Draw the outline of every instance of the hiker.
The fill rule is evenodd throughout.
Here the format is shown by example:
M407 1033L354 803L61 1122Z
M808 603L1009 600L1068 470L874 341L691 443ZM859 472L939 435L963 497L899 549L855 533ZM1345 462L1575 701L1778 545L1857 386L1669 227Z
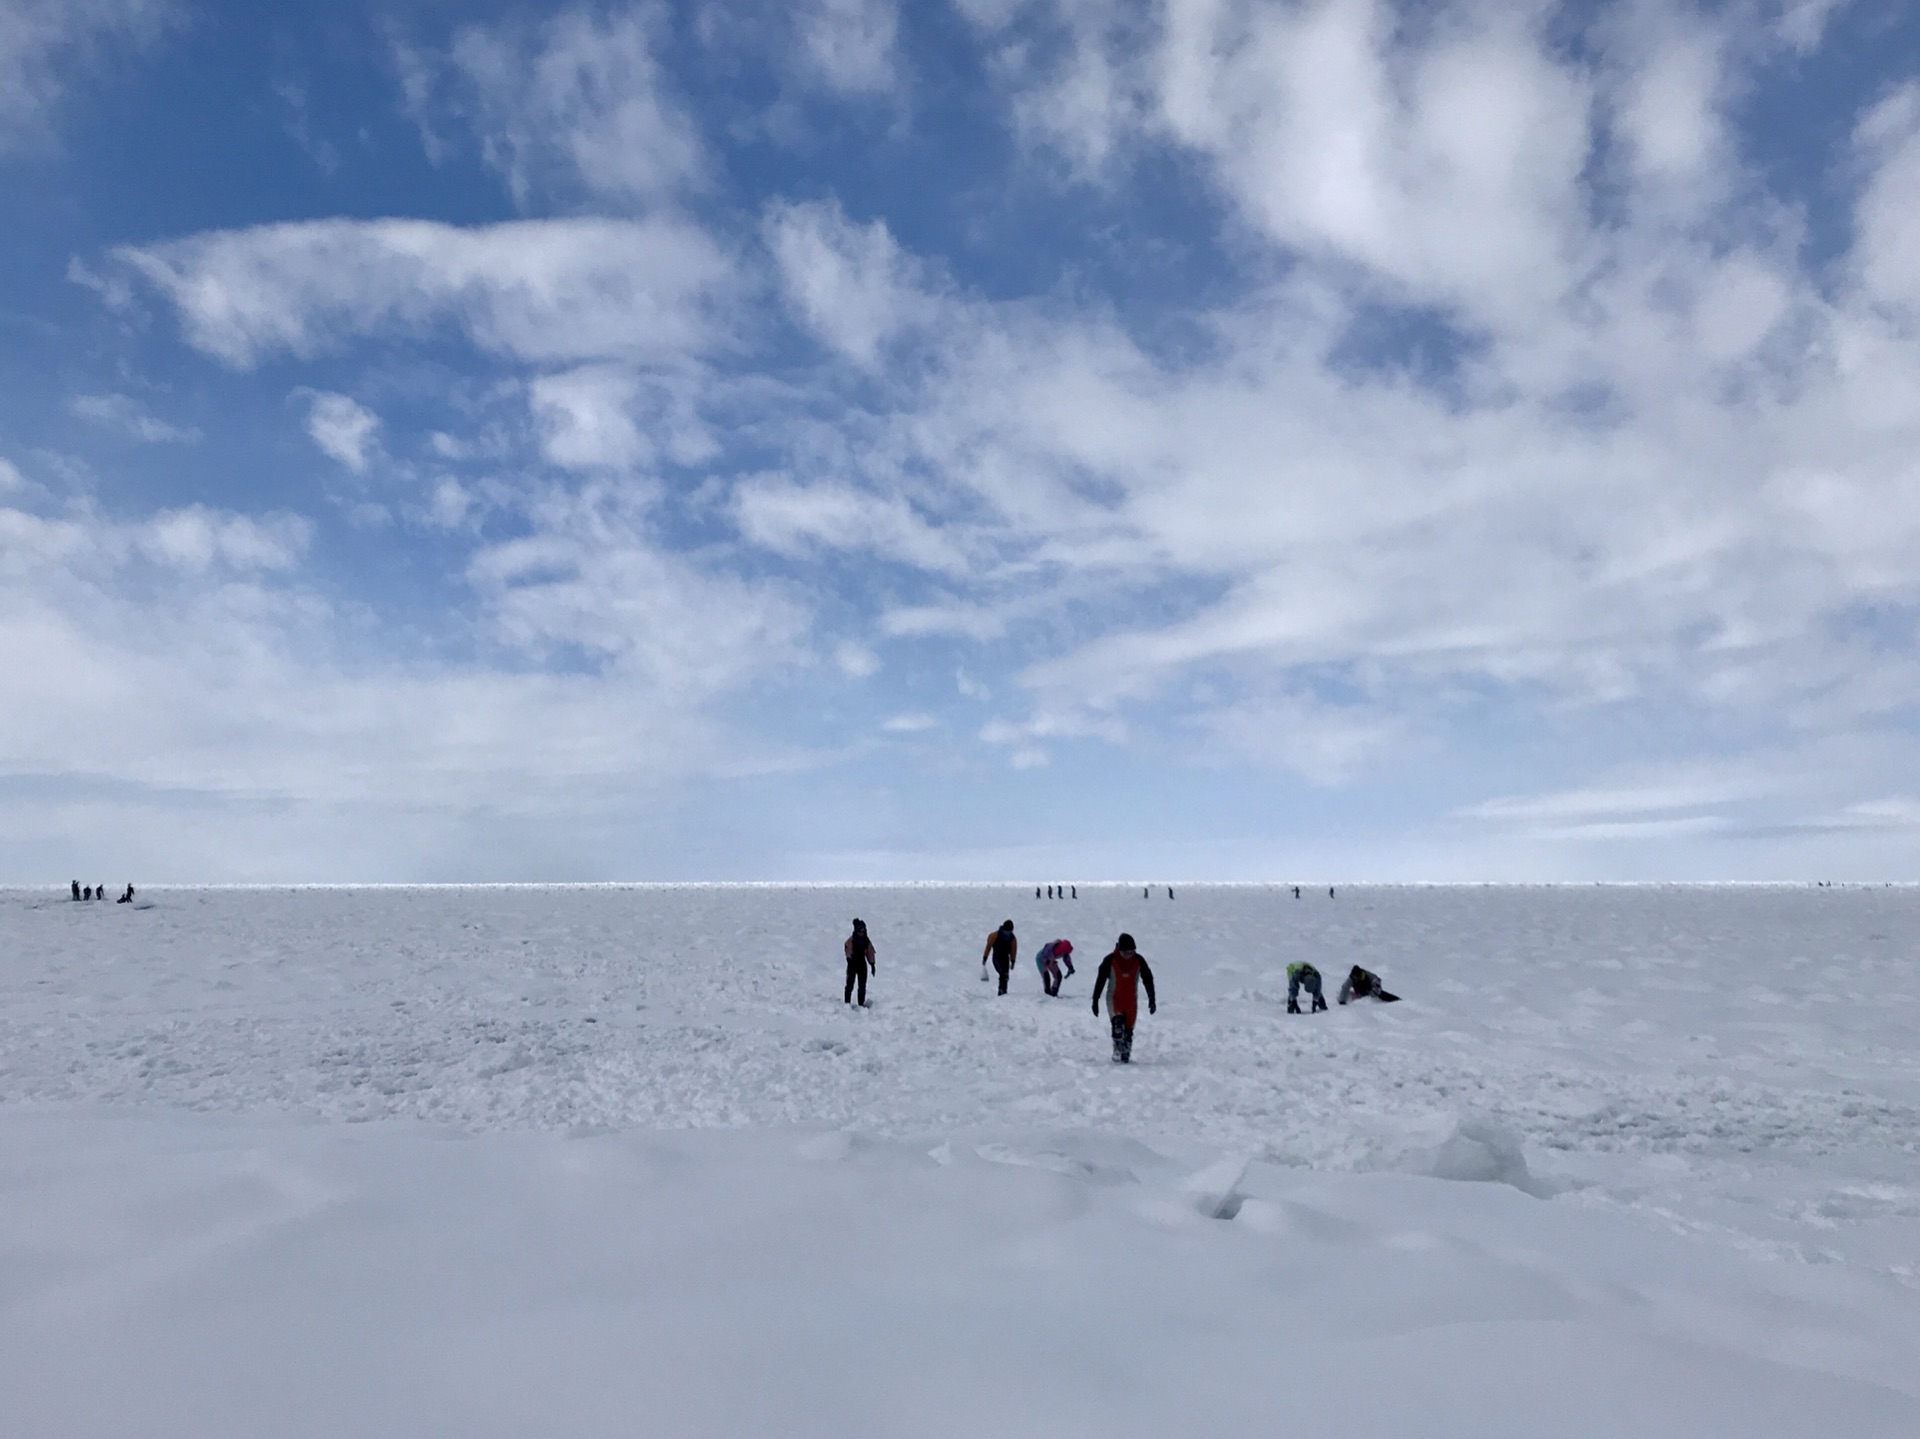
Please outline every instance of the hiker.
M1075 886L1070 886L1070 898L1077 900L1077 885Z
M74 901L79 901L82 897L81 885L76 879L71 882L71 896Z
M846 962L846 978L843 1003L853 1003L857 987L859 1007L867 1007L868 1003L866 995L867 977L870 970L877 970L875 950L862 919L854 918L853 930L843 946Z
M134 886L129 882L124 893L120 896L116 902L122 904L131 903L134 897Z
M1293 897L1297 900L1301 899L1301 891L1300 886L1295 885L1292 887Z
M91 886L86 886L82 893L82 898L90 901L93 897L93 891Z
M1133 1031L1137 1014L1136 984L1144 984L1150 1015L1158 1010L1151 968L1136 949L1135 941L1130 934L1122 933L1117 939L1114 951L1103 959L1098 970L1091 1009L1097 1017L1102 991L1108 991L1114 1063L1130 1063Z
M1298 1000L1299 992L1304 988L1311 996L1311 1011L1316 1013L1328 1009L1323 995L1321 974L1310 962L1295 962L1287 965L1288 987L1287 1012L1291 1014L1302 1013Z
M1337 1001L1344 1006L1351 1000L1370 997L1386 1002L1396 1002L1400 997L1385 991L1379 976L1355 964L1343 983Z
M1008 919L995 931L989 935L983 953L983 980L985 976L985 967L990 958L998 977L998 994L1005 995L1008 991L1008 981L1017 956L1017 941L1012 920Z
M1063 980L1062 964L1066 975L1073 974L1071 941L1063 938L1046 943L1036 954L1036 963L1040 971L1044 990L1047 995L1058 997Z
M1041 895L1041 890L1039 886L1036 886L1035 897L1040 899Z

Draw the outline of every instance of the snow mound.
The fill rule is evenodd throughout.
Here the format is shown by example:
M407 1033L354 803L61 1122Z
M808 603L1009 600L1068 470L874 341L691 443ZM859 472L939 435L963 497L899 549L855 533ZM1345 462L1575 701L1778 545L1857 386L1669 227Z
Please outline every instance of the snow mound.
M1370 1167L1459 1182L1504 1184L1538 1198L1550 1198L1558 1188L1531 1172L1520 1139L1509 1129L1488 1117L1468 1116L1452 1121L1450 1129L1435 1143L1412 1143L1384 1146L1377 1163Z

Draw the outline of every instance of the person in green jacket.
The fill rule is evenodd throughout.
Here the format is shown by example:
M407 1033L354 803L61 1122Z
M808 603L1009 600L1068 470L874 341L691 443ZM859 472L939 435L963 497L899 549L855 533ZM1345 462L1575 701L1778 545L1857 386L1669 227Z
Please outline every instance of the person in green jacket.
M1310 995L1312 1012L1326 1011L1327 1006L1322 990L1322 981L1320 973L1315 966L1307 962L1295 962L1287 965L1288 987L1287 1013L1295 1014L1302 1013L1298 997L1303 987Z

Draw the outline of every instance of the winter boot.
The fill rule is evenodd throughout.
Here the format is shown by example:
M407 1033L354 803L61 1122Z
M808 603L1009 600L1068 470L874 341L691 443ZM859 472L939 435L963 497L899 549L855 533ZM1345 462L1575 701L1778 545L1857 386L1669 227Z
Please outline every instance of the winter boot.
M1323 995L1315 995L1313 1001L1312 1008L1312 1012L1321 1012L1326 1011L1328 1007Z
M1289 999L1287 1003L1287 1008L1286 1012L1290 1014L1299 1014L1302 1012L1297 999Z

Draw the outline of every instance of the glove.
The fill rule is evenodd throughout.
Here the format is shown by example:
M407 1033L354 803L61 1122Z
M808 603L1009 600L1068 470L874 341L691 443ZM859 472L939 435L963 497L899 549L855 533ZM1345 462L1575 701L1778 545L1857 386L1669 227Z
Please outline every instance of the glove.
M1149 1001L1149 1013L1152 1015L1157 1013L1157 1003L1153 1001Z
M1098 1012L1098 1003L1096 999L1091 1006L1091 1011L1097 1018Z

